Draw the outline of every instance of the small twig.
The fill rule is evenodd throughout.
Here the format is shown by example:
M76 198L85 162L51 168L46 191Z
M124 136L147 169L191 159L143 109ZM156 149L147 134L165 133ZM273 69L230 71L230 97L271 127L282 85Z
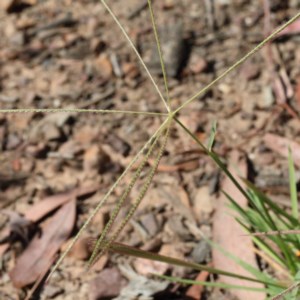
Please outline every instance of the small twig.
M54 262L57 258L57 256L56 254L50 262L48 266L42 274L41 273L38 279L34 284L33 286L24 300L30 300L33 296L36 291L42 282L45 278L46 275L49 271Z

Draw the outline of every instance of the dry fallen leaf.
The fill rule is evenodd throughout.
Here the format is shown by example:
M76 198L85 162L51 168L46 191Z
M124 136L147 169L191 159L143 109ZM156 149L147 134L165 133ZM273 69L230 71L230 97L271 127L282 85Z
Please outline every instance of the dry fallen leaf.
M121 288L125 286L126 285L126 281L117 268L109 268L111 269L106 269L104 270L96 277L90 282L90 292L89 299L91 300L106 299L110 299L115 297L119 295Z
M12 281L15 287L21 288L36 281L42 274L44 274L51 264L52 261L55 254L60 248L63 243L69 236L74 226L76 215L76 201L75 199L64 205L51 219L42 225L42 233L41 237L36 236L18 259L14 268L9 274Z
M98 187L94 186L90 186L92 187L80 187L70 191L46 197L46 198L40 201L28 210L25 214L25 218L29 220L34 222L38 221L45 216L62 205L66 203L72 199L96 192L96 191Z
M224 249L233 255L241 259L256 268L256 262L255 255L252 249L253 245L250 237L241 237L244 233L243 229L237 222L232 215L232 211L228 211L228 201L225 195L219 197L219 202L216 206L216 210L213 222L213 240ZM213 248L213 263L215 268L245 276L252 276L247 272L239 265L223 254L217 249ZM233 184L227 176L222 185L223 190L229 194L234 200L238 202L240 206L244 207L248 204L246 200ZM237 166L241 176L246 177L247 172L246 161L244 157L240 160L239 152L233 152L229 160L229 168L232 172ZM232 294L233 294L242 300L253 300L251 299L262 300L267 297L262 293L253 292L245 290L232 290ZM221 275L219 280L227 284L245 286L246 284L244 280L222 276ZM260 283L247 282L247 286L259 288L263 288L263 285L259 284Z
M66 192L47 197L43 200L40 201L28 210L25 214L23 218L27 220L32 222L36 222L62 205L66 203L72 199L96 192L98 186L92 186L90 187L83 187L77 188L71 191ZM0 257L6 252L9 247L9 243L5 243L0 245ZM5 229L2 233L2 237L8 236L10 233L9 229Z

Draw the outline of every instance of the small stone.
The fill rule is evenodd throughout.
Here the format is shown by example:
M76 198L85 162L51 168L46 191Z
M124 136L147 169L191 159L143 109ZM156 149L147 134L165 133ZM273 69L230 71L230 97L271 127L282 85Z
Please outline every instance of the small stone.
M100 159L101 152L100 148L96 145L92 145L91 147L87 149L84 155L84 170L89 171L96 169L98 170L100 162L99 157Z
M77 142L73 140L70 140L61 145L60 149L59 147L59 152L62 156L67 157L74 157L82 152L83 152L83 146L78 143Z
M9 150L13 150L17 148L21 143L22 141L20 137L16 134L14 133L12 133L8 135L6 142L6 149Z
M158 233L159 229L157 222L157 221L154 214L153 213L150 213L143 215L140 217L140 221L143 226L147 231L151 237L156 235Z
M53 123L49 123L44 126L43 129L44 136L47 141L51 141L60 139L62 135L62 134L58 127L54 124Z
M83 164L84 170L88 172L93 171L101 172L105 170L105 166L110 160L108 156L102 149L102 148L95 144L94 144L86 150L85 155L84 153Z
M17 32L10 37L10 42L15 46L23 46L25 43L25 36L23 32Z
M241 75L246 81L256 79L260 75L260 71L259 67L256 64L249 62L245 64L244 64L240 71Z
M195 247L192 252L191 255L193 261L197 263L203 263L207 261L209 257L211 249L210 245L204 240L201 240Z
M125 141L116 135L111 133L110 133L107 138L107 141L114 150L122 154L122 155L126 157L130 152L131 148L129 144Z
M96 70L100 77L104 80L109 80L112 76L113 72L113 68L109 58L105 54L101 54L96 60L95 63Z
M76 242L70 252L69 251L69 256L79 260L84 260L88 259L91 255L92 253L92 249L91 244L92 242L90 237L85 237L81 238L77 241Z
M207 67L207 62L203 58L196 54L193 54L190 59L189 66L190 70L195 74L199 74L204 71Z
M33 18L28 16L29 15L21 15L16 21L16 28L19 30L23 30L31 28L35 26L37 21Z
M131 79L136 79L140 74L138 67L137 68L136 64L129 62L124 62L122 66L123 74L124 72L125 76Z
M0 102L9 103L14 103L18 101L19 101L19 97L15 95L16 96L10 96L1 94L0 97Z
M52 285L46 285L43 291L42 296L46 296L44 297L52 299L53 298L54 298L60 294L62 294L63 293L63 289L60 287Z
M264 109L268 109L272 107L275 103L275 98L273 93L272 90L271 86L265 86L263 90L263 94L262 97L258 98L260 100L257 104L259 108Z
M173 9L175 5L175 1L173 0L165 0L163 4L163 9L167 10L172 9Z
M210 195L209 187L207 186L203 186L198 189L194 198L193 205L197 220L200 222L212 214L214 207L212 202L212 198Z
M228 84L224 83L220 83L222 84L219 84L218 88L223 94L227 95L231 93L232 91L232 87Z
M122 287L126 284L126 280L122 277L118 269L116 268L109 268L111 269L106 269L104 270L96 277L90 282L90 291L89 300L111 299L119 295L120 292Z
M184 259L184 255L183 252L178 249L180 247L175 247L177 246L173 243L169 244L163 244L159 252L160 255L165 256L172 257L180 259Z
M165 263L158 261L154 261L146 259L141 258L137 258L134 262L134 267L136 271L140 274L144 276L146 276L150 274L158 274L162 275L166 273L169 268L169 266Z
M175 216L170 217L166 225L169 229L170 230L184 240L188 240L191 238L191 234L190 233L184 225L181 218L177 215L173 215Z
M31 145L27 146L26 151L26 153L36 158L45 158L50 149L49 148L45 143L41 142L36 145Z

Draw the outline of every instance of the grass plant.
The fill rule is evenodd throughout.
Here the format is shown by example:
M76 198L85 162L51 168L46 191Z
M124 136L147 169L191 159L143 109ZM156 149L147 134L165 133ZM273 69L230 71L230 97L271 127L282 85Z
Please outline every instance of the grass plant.
M209 90L231 72L237 68L269 42L274 39L276 35L299 18L300 12L286 22L255 47L239 59L223 73L202 89L198 91L178 107L172 109L168 86L168 81L153 8L151 0L148 0L149 11L161 65L165 89L165 96L163 95L131 39L118 19L105 0L100 0L119 28L136 55L142 67L148 76L166 109L166 113L114 110L83 109L77 108L51 109L1 109L0 113L53 112L63 112L117 114L142 114L154 117L165 117L165 119L145 144L137 153L124 171L101 200L72 241L53 267L48 278L55 272L93 218L109 198L125 176L131 171L134 165L138 164L130 182L124 190L112 212L110 218L95 245L89 264L89 267L107 250L137 257L141 257L180 266L192 268L196 270L204 270L217 274L239 278L247 281L262 282L266 288L256 290L266 292L273 299L296 299L300 276L298 271L300 267L296 251L300 249L300 241L296 235L292 234L283 236L283 230L291 231L300 228L298 210L297 194L295 184L295 173L291 154L289 160L289 167L292 211L292 215L286 212L274 203L265 195L259 191L249 182L245 181L247 189L243 188L229 171L223 161L213 150L213 144L216 131L216 125L213 126L210 136L208 146L203 145L198 139L180 120L179 112L190 103ZM261 235L253 234L253 241L269 260L280 270L284 270L287 275L287 282L282 282L274 277L250 266L243 262L210 241L209 242L244 267L250 273L248 277L172 258L151 253L116 243L116 239L133 215L141 202L150 186L168 141L169 131L172 124L176 124L186 132L231 180L234 184L248 200L249 206L246 210L239 206L230 195L226 195L232 207L238 214L238 220L248 233L257 232L280 232L276 235L267 235L267 240ZM137 197L133 201L124 221L117 225L115 230L111 233L113 225L123 205L140 176L151 156L153 156L155 161L149 171ZM231 286L215 282L203 282L199 283L189 280L168 277L168 280L192 284L200 284L225 288L232 288L253 289L252 287L242 286ZM272 249L275 243L280 250Z

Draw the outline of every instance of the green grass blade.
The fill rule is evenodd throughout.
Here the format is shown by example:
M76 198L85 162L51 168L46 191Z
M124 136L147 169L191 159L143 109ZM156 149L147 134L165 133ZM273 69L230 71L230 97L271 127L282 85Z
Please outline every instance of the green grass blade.
M203 237L210 245L220 251L226 256L238 264L245 269L248 273L253 275L258 281L264 283L269 282L267 283L272 285L279 286L281 284L277 284L276 281L271 278L267 275L261 272L256 268L250 265L234 255L233 255L217 244L212 241L207 239L208 238Z
M136 257L143 258L155 261L159 261L168 264L177 266L182 267L190 268L199 271L208 271L209 273L231 277L253 282L258 282L272 286L282 288L284 286L276 282L272 279L267 277L259 279L254 278L246 276L243 276L238 274L225 271L210 267L195 263L186 261L179 259L161 255L138 249L133 247L118 243L113 243L110 248L110 250L118 253L123 255L127 255Z
M288 155L289 173L290 194L291 199L292 213L293 217L298 220L299 220L299 215L297 193L297 188L296 184L297 184L295 173L294 163L291 151L291 148L289 147Z
M252 206L255 202L255 210L249 210L249 215L252 211L252 215L248 216L252 218L252 226L260 231L268 231L272 230L275 231L279 231L279 230L275 222L272 218L265 206L263 201L259 200L259 204L252 200ZM274 243L278 245L284 256L286 260L286 263L292 273L296 273L297 267L295 263L294 254L292 250L289 246L283 239L280 235L269 237Z
M277 210L276 205L274 202L275 206L272 206L269 204L270 203L265 201L265 197L261 196L260 196L250 189L248 191L250 195L251 198L253 198L253 201L258 202L264 202L264 204L270 212L270 213L274 215L275 216L271 218L274 220L275 220L278 228L290 229L294 227L290 219L288 219L281 213L285 211L281 208L279 206Z
M260 249L264 252L271 258L276 262L282 267L285 268L285 263L282 258L282 257L278 255L274 249L265 242L265 241L258 237L253 236L252 237L250 228L244 224L241 220L237 219L237 222L244 228L247 233L251 235L253 242L257 245L259 249Z
M251 225L250 219L248 214L246 210L241 207L229 194L224 191L221 192L226 196L226 197L230 203L230 205L229 207L236 211L239 215Z
M256 208L258 214L259 213L262 219L266 220L266 223L270 225L272 230L278 230L277 226L271 217L268 211L263 202L262 201L260 207L257 206L257 204L243 188L238 182L233 175L228 169L224 163L222 162L217 154L211 151L208 151L206 148L190 130L185 126L175 117L175 121L180 125L199 146L212 158L219 167L227 176L247 200ZM286 259L288 265L291 272L296 273L297 269L296 265L293 259L293 252L289 248L284 242L280 235L276 239L278 244Z
M255 195L264 201L264 203L268 204L268 205L277 215L284 216L291 224L290 230L291 229L298 225L299 225L299 223L297 219L296 219L281 208L258 189L249 181L245 179L242 179L251 192L255 193Z
M261 217L254 211L250 209L246 210L245 210L240 206L239 206L237 202L232 199L227 193L223 192L224 194L230 202L231 204L231 208L237 212L242 218L243 220L247 222L249 226L258 230L261 230L261 227L258 225L261 224L266 225L265 221L262 221ZM277 260L280 260L283 264L283 262L282 258L275 253L276 252L271 251L277 258ZM249 228L244 224L241 222L236 218L237 221L250 232ZM266 243L265 242L262 246L265 250L266 248L264 247L268 247ZM256 219L259 218L261 219Z
M188 134L202 149L209 156L213 159L218 166L229 178L236 187L249 202L251 202L251 199L250 199L248 194L247 193L244 189L238 182L227 168L225 164L220 159L217 154L212 151L209 151L201 142L185 125L180 122L178 118L174 117L175 120Z
M212 151L212 148L214 143L217 130L217 123L218 122L214 121L212 126L209 138L208 145L207 147L210 152Z
M209 151L208 150L202 142L191 132L190 131L177 117L174 117L174 119L180 126L181 127L182 127L184 131L186 131L191 138L198 144L207 155L209 155Z
M164 275L154 274L156 276L162 279L169 280L167 281L173 282L191 285L200 285L210 287L215 287L225 289L237 289L251 291L267 293L270 293L270 290L266 288L257 288L238 285L227 284L219 282L209 282L192 280L188 279L184 279L176 277L168 276Z

